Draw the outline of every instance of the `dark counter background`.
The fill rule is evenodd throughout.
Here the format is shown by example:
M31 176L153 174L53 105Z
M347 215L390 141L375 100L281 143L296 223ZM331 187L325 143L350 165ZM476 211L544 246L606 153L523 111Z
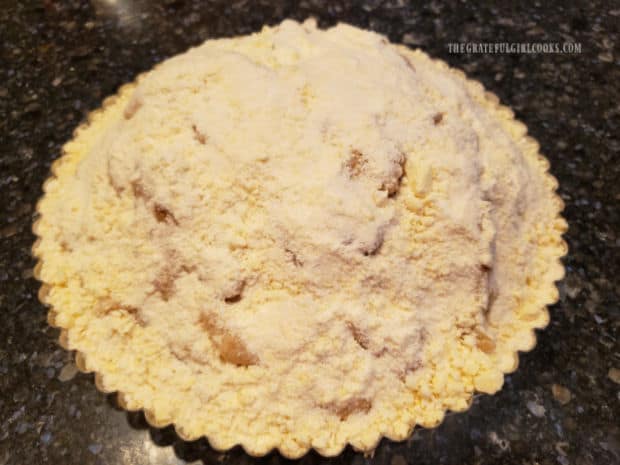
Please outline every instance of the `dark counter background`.
M177 438L171 428L160 430L147 427L141 413L128 414L115 407L115 396L106 396L95 390L92 375L76 374L71 355L57 345L58 330L46 326L46 310L37 300L38 283L32 278L31 231L34 207L50 165L78 123L108 95L156 63L210 37L245 34L288 17L303 19L314 14L323 26L342 20L387 34L391 40L421 48L478 78L524 121L552 163L552 173L558 177L570 228L565 237L570 247L565 281L560 282L561 300L551 308L552 320L534 351L522 356L519 371L507 377L504 389L495 396L479 396L467 413L450 415L438 429L418 431L405 443L382 442L372 459L350 451L330 461L310 453L302 463L404 464L600 465L620 463L620 387L619 370L620 224L620 80L618 38L620 2L541 2L506 8L434 2L424 6L397 0L327 1L187 1L141 2L128 0L68 1L0 1L0 335L0 464L175 464L184 462L242 464L255 463L239 449L221 455L210 449L204 440L188 443ZM448 54L449 42L505 42L580 42L582 54L532 55ZM256 462L273 465L286 462L275 453Z

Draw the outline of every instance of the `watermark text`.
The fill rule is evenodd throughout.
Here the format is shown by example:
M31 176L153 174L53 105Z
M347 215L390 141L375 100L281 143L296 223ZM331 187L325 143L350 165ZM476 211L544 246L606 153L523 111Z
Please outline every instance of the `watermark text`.
M454 54L578 54L582 52L582 48L581 43L566 42L562 43L550 42L527 42L523 43L517 42L463 42L459 43L447 43L448 52Z

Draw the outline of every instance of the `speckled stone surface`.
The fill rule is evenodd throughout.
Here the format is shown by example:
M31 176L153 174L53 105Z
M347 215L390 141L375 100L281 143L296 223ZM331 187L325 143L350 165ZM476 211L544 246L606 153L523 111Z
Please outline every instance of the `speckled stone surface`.
M302 460L305 464L336 463L396 465L453 464L607 465L620 463L620 144L620 56L619 41L620 7L619 2L541 2L507 9L433 2L425 6L411 6L403 0L321 1L144 1L118 0L68 1L0 1L0 331L0 465L33 463L72 464L175 464L179 463L278 464L286 461L274 453L256 461L237 449L223 455L211 450L204 440L188 443L177 438L172 429L149 429L140 413L125 413L116 406L114 396L104 396L95 389L92 376L77 373L71 355L57 346L58 331L47 326L45 309L37 300L38 283L32 278L33 209L52 161L79 122L120 86L160 61L212 37L245 34L288 17L303 19L313 14L323 26L342 20L387 34L391 40L421 48L478 78L524 121L552 163L552 171L558 178L570 228L566 238L571 250L565 261L568 275L560 285L561 301L551 308L552 323L539 337L538 348L522 357L519 371L507 377L504 389L495 396L479 396L467 413L451 415L435 430L417 430L411 440L401 443L383 441L372 458L349 451L329 461L311 453ZM449 54L449 42L568 42L581 44L581 54Z

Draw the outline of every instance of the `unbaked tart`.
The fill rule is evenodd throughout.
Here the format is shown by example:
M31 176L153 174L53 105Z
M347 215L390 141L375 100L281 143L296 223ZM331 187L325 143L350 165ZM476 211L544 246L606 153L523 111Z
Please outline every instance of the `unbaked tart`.
M99 389L118 393L120 403L129 410L142 409L153 426L173 424L181 437L191 440L205 435L214 448L224 450L238 444L256 457L277 448L286 457L299 457L312 448L326 456L338 454L348 444L361 451L373 451L381 438L407 439L415 425L438 426L446 412L467 410L474 392L494 393L502 386L504 374L517 368L517 352L534 347L534 330L548 324L547 306L558 298L554 282L563 276L564 223L555 179L547 173L549 165L520 122L476 81L417 50L389 43L383 36L343 24L321 31L312 20L300 24L289 20L248 36L206 42L157 66L104 102L76 132L55 164L38 206L36 275L43 283L40 299L50 306L49 323L62 329L61 343L76 354L80 369L95 372Z

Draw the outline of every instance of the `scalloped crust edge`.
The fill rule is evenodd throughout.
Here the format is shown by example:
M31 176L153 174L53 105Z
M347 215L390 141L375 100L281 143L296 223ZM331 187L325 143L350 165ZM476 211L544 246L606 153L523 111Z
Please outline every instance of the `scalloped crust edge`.
M184 430L182 425L175 424L174 419L159 419L156 412L130 402L122 391L111 390L106 387L103 374L89 368L86 354L69 347L69 328L60 327L55 320L57 312L47 299L51 287L41 279L40 271L44 258L37 250L41 239L38 228L41 215L40 204L45 195L47 185L54 179L66 153L64 146L61 156L53 162L50 168L50 175L43 184L43 194L37 203L35 210L39 217L32 225L32 230L37 238L32 247L32 254L37 260L33 273L35 278L42 283L38 293L39 300L48 307L47 321L52 326L60 329L59 344L67 350L75 351L75 364L82 373L94 373L95 385L99 391L105 394L117 392L117 401L120 407L128 411L143 411L145 418L149 425L155 428L161 428L172 425L177 435L185 441L194 441L204 436L212 448L220 452L224 452L238 445L249 455L255 457L262 457L274 451L289 459L298 459L313 449L324 457L339 456L349 444L355 451L372 454L383 438L395 441L402 441L411 436L415 427L434 428L440 426L449 410L444 411L434 424L422 424L412 421L406 434L395 434L395 432L378 431L371 445L361 446L351 439L333 448L321 449L312 446L292 448L282 442L267 449L256 448L253 444L242 443L230 445L221 443L217 437L193 434ZM550 256L557 271L550 282L540 282L538 288L547 292L546 304L540 307L525 338L525 343L520 345L518 349L508 355L509 363L500 368L501 380L496 388L488 391L496 391L502 388L505 375L515 371L519 364L519 352L531 351L537 343L535 330L545 328L549 322L549 314L547 306L558 302L559 294L555 283L564 277L564 267L561 260L568 252L568 245L561 237L568 228L568 224L560 214L564 207L564 203L557 193L558 181L548 171L550 165L548 160L540 154L538 141L527 135L527 127L521 122L515 119L513 111L508 107L501 104L499 98L494 94L486 90L480 82L468 78L464 72L450 66L442 60L432 58L420 49L413 50L400 44L393 44L401 54L417 54L423 56L435 65L438 70L449 72L463 81L471 93L482 95L488 105L487 110L499 116L517 132L521 134L522 140L514 140L523 148L529 145L528 152L535 152L542 171L551 189L551 193L557 208L556 228L560 241L554 256ZM138 75L133 82L121 86L115 95L107 97L99 108L89 113L87 120L76 128L70 141L74 139L93 122L96 117L123 95L127 95L149 73L158 68L157 64L151 70ZM460 410L451 410L455 412L464 412L470 408L477 393L473 392L466 400L466 406Z

